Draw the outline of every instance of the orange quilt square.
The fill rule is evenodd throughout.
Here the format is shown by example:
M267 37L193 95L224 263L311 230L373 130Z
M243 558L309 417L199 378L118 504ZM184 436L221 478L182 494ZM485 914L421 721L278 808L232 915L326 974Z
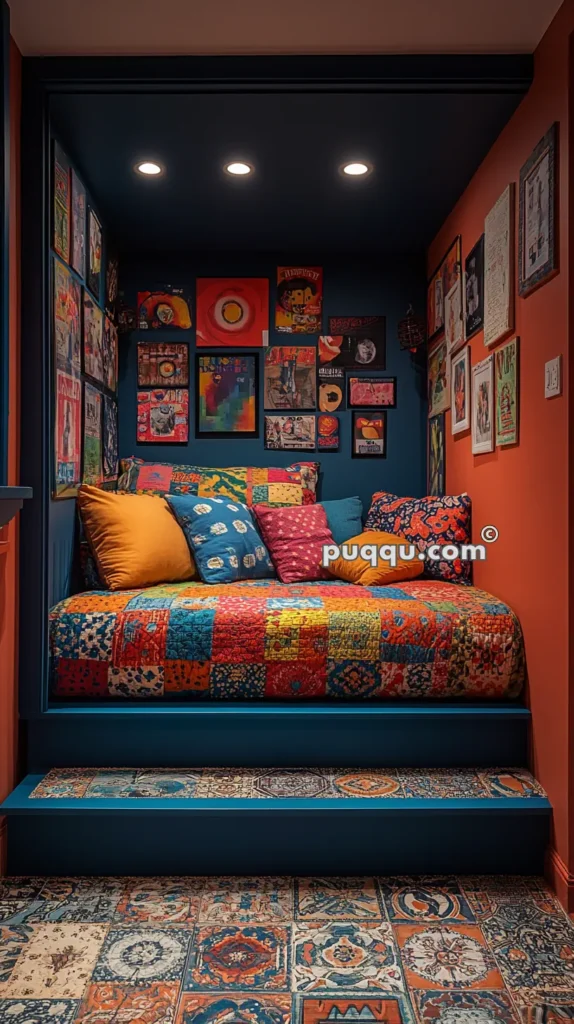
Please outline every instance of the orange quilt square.
M408 986L414 989L503 989L504 985L493 955L488 948L479 926L439 924L422 926L398 925L394 929Z

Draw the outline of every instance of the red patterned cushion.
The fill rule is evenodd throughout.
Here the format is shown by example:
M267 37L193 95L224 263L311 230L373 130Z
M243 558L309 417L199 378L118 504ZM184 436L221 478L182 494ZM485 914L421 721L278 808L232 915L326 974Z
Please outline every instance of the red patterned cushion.
M270 508L264 505L255 505L254 510L263 538L276 568L279 578L283 583L300 582L331 578L327 570L321 566L323 544L333 544L333 538L329 528L325 511L321 505L313 505L284 508Z
M378 492L373 495L372 502L365 525L366 530L379 530L399 535L415 545L422 553L432 545L467 544L471 543L471 500L468 494L439 497L430 496L418 499L410 497L402 498L388 492ZM454 561L425 561L424 577L469 585L471 581L471 563L458 559Z

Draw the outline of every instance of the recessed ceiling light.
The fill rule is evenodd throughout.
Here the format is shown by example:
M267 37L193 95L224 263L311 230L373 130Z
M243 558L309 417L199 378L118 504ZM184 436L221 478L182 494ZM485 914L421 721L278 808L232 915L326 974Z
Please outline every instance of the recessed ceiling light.
M250 164L240 161L234 161L226 165L225 169L227 173L238 176L243 176L248 175L253 172L253 168Z
M156 176L162 174L162 167L158 163L151 161L144 161L137 164L135 169L142 175L151 176Z
M363 162L350 162L343 165L342 168L343 173L349 176L362 176L368 174L372 168L369 165Z

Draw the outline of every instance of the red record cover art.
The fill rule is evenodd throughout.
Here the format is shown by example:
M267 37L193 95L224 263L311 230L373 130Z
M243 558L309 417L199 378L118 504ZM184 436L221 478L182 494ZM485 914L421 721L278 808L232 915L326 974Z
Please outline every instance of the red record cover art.
M269 283L267 279L251 278L205 278L197 280L197 322L196 347L264 347L268 346L269 320Z

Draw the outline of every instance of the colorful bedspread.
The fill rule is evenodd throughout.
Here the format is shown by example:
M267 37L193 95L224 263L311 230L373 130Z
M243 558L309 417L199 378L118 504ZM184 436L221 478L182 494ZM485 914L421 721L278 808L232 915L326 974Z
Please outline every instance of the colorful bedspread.
M175 697L234 700L274 699L505 698L519 694L524 678L523 637L518 619L506 605L482 590L433 581L415 581L393 586L365 588L341 582L284 585L272 580L222 585L183 583L115 593L91 592L70 597L53 608L50 618L51 677L54 695L69 698L148 698Z

